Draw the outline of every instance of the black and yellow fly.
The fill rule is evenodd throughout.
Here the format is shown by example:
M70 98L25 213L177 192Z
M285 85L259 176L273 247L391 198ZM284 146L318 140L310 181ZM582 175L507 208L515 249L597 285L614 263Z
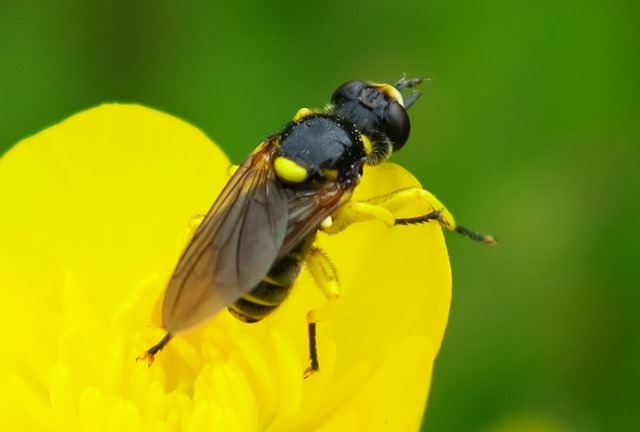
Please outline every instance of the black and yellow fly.
M235 171L188 244L167 286L163 301L162 323L167 332L164 338L138 358L152 364L155 355L179 332L209 319L226 307L239 320L249 323L260 321L281 305L288 296L304 262L328 300L327 306L307 313L310 365L304 376L320 369L316 349L316 323L322 320L338 297L337 272L327 257L314 243L318 230L335 234L355 222L378 219L390 226L415 224L434 221L451 230L487 243L494 243L494 237L477 233L455 225L449 212L427 191L416 188L403 189L365 202L351 200L352 193L360 181L364 166L381 164L406 143L411 130L407 109L421 97L416 90L404 99L400 91L417 87L423 80L403 78L392 85L358 81L347 82L335 91L329 104L322 110L301 109L282 131L271 135L253 151ZM415 199L427 199L434 211L412 218L396 219L392 213Z

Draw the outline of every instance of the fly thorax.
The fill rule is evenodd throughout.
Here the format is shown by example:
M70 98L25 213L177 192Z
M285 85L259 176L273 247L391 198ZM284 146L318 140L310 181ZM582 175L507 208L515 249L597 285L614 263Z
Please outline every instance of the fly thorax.
M315 182L319 187L326 182L358 182L366 156L365 147L361 134L357 131L353 124L346 120L336 116L327 114L310 113L290 123L281 134L277 152L273 164L275 172L279 179L286 183L294 185L309 185Z

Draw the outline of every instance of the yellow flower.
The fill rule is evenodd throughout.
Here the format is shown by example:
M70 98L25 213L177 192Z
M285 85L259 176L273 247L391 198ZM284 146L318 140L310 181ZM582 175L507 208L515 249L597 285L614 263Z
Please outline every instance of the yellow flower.
M389 229L378 222L360 223L335 236L321 235L319 241L339 270L342 298L334 314L318 325L318 350L322 370L304 381L302 375L307 363L306 312L325 301L305 271L294 288L291 298L275 313L260 323L249 325L235 320L225 311L205 325L172 340L150 368L134 359L164 334L153 319L155 307L189 234L192 218L205 213L226 180L229 164L222 152L199 131L178 119L140 106L106 105L83 112L20 143L0 160L0 326L2 330L0 378L3 387L0 414L4 430L117 431L335 431L407 431L419 429L429 387L433 363L441 343L448 315L451 280L447 254L440 228L434 224ZM406 171L391 163L367 169L355 199L418 184ZM427 210L418 206L407 211L411 216Z

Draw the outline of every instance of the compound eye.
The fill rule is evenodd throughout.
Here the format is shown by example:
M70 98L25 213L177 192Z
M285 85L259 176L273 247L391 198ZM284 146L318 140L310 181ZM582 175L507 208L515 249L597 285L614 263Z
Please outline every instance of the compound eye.
M361 93L363 88L363 83L360 81L349 81L338 88L333 94L331 98L331 102L335 104L343 103L347 100L356 100Z
M410 122L409 117L404 107L399 102L394 101L390 104L387 115L387 119L389 128L389 137L393 143L393 151L396 152L405 144L409 136L410 130Z

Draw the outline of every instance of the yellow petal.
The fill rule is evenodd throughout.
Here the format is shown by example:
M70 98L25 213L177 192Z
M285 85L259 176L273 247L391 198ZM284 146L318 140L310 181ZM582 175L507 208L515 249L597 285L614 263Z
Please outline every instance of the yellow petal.
M424 409L434 360L441 343L449 312L451 279L448 258L441 230L436 224L388 228L382 222L369 222L355 225L335 236L322 236L320 242L337 267L343 294L334 316L318 325L319 353L323 352L323 342L329 341L337 346L336 365L329 365L321 360L321 374L308 379L311 391L301 411L307 418L298 417L297 430L302 430L333 415L344 415L345 410L352 410L360 420L360 430L418 430ZM355 199L376 196L402 188L418 185L417 181L405 170L393 163L366 169ZM309 303L308 298L315 294L315 306L323 302L310 280L303 286L310 291L304 294L300 288L292 294L291 302ZM422 214L431 210L419 205L407 210L408 214ZM287 310L305 309L297 305ZM301 344L307 339L301 335Z
M320 235L319 242L339 270L342 299L334 315L317 325L321 372L304 381L301 376L307 362L306 312L325 301L307 274L302 274L290 298L274 315L255 325L242 324L224 312L204 326L172 341L150 369L134 361L135 357L163 334L153 323L151 314L189 234L192 219L205 213L228 178L229 161L200 131L173 117L143 107L127 105L105 105L77 115L18 144L0 160L0 287L4 296L0 308L5 353L0 358L0 377L7 385L0 402L0 417L22 429L88 430L99 424L105 430L199 430L203 427L276 431L327 430L331 426L362 430L418 430L426 399L434 360L440 345L448 314L451 281L447 255L440 228L432 224L389 228L376 221L356 225L335 236ZM397 165L385 164L367 170L355 197L366 198L417 184L411 175ZM406 210L410 216L431 210L419 206Z

